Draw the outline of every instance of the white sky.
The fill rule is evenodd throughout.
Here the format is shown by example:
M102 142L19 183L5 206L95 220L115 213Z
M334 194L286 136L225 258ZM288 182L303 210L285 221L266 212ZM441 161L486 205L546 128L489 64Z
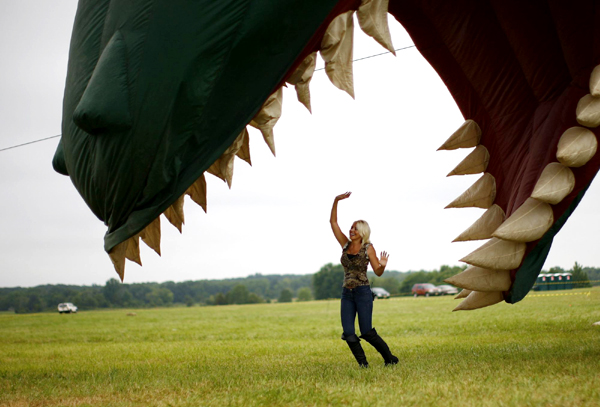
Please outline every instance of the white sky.
M283 116L275 128L277 158L273 157L258 131L250 129L252 167L236 159L232 190L214 176L208 175L208 215L187 198L185 205L186 223L182 235L162 217L162 258L142 244L142 267L127 261L125 282L176 281L241 277L253 274L312 274L327 262L339 263L340 249L330 230L328 219L334 196L352 190L353 196L339 205L339 224L345 232L357 218L370 222L375 249L390 252L388 269L402 271L439 268L443 264L453 265L484 242L449 243L484 212L480 209L442 209L480 176L445 177L470 151L435 151L464 120L440 78L414 48L398 52L398 56L385 55L354 63L355 100L333 86L323 71L316 72L311 83L312 115L297 101L293 88L284 90ZM44 284L104 284L106 280L117 276L102 246L105 227L86 206L68 178L54 172L50 163L59 139L54 139L0 153L0 287L29 286ZM61 111L70 36L77 0L0 0L0 149L61 133ZM568 269L577 261L585 266L600 266L596 233L600 225L600 212L594 207L600 200L600 187L595 183L556 239L544 268L558 266ZM374 40L365 36L355 24L355 59L385 51ZM394 48L412 45L411 39L394 19L390 19Z

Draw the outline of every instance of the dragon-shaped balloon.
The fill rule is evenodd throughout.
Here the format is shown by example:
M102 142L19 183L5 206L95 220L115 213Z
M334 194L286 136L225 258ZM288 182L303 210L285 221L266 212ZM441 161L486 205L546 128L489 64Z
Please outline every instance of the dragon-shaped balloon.
M281 114L282 85L295 85L299 101L310 110L309 86L318 54L324 59L326 72L335 86L353 95L352 48L355 13L361 29L393 53L387 22L388 12L406 28L420 52L440 75L467 120L439 149L475 148L449 175L484 173L479 180L447 207L486 207L483 217L457 237L457 241L490 239L462 260L472 266L447 281L465 289L457 297L467 297L456 309L476 309L503 301L514 303L522 299L532 287L557 233L576 207L600 167L600 158L596 153L600 106L600 8L598 0L218 0L80 0L73 30L63 110L63 134L52 164L58 172L68 175L93 212L108 226L104 246L122 280L126 259L140 263L139 238L160 254L160 214L181 230L185 194L206 210L206 171L230 183L235 156L250 162L247 125L258 128L274 154L273 128Z

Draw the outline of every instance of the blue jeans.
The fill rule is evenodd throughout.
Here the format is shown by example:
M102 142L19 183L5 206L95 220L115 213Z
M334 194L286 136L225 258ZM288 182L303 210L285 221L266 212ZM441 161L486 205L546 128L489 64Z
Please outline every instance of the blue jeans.
M341 319L343 330L345 336L355 335L355 324L356 314L358 314L359 327L362 335L368 332L372 329L373 296L369 285L359 286L353 289L343 288L341 299Z

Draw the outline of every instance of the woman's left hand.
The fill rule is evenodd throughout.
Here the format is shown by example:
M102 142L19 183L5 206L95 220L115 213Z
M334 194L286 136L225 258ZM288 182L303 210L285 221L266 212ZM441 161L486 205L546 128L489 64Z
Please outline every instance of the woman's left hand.
M389 255L387 252L383 251L382 253L381 251L379 263L383 266L386 267L388 261Z

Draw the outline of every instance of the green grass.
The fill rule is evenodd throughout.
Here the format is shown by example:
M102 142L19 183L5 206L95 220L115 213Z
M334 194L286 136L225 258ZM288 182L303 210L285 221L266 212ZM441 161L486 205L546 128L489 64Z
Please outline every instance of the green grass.
M135 310L137 316L125 316L130 310L83 312L74 315L44 314L17 315L0 313L0 406L317 406L338 405L373 406L567 406L600 405L600 327L591 324L600 320L600 287L552 293L564 295L542 296L531 295L516 305L502 304L476 311L450 313L459 302L449 297L435 298L400 298L375 301L374 325L401 361L400 365L385 368L381 357L364 341L371 368L359 369L341 336L338 301L319 301L303 303Z

